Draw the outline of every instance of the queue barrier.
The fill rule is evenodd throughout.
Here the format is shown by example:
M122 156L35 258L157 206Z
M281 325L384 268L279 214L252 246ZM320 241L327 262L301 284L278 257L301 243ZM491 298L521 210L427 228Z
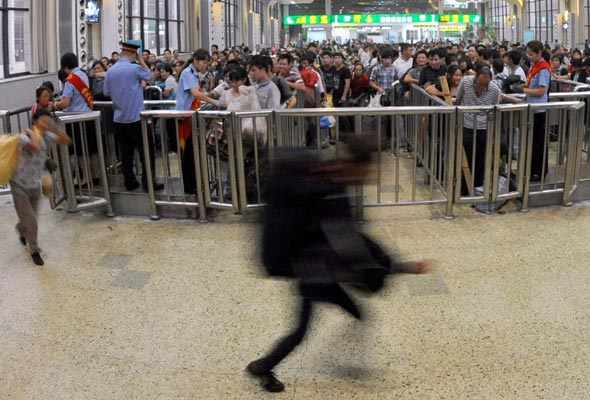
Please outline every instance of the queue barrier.
M563 203L568 205L581 177L581 167L588 130L582 121L587 121L587 108L582 101L557 102L539 105L522 104L475 108L450 106L415 86L411 92L410 104L428 101L429 106L415 106L368 108L341 108L267 110L238 113L222 111L179 112L167 109L173 106L174 102L146 101L146 111L142 112L142 132L147 167L150 159L147 135L161 135L162 145L155 171L146 170L148 183L155 177L164 178L165 190L157 193L148 185L150 216L158 220L160 207L196 207L199 212L199 220L206 221L208 207L240 212L264 206L264 179L269 158L276 147L307 147L324 158L339 158L344 155L343 144L346 135L367 133L362 121L366 117L375 118L374 132L378 140L374 179L356 190L356 210L358 219L362 219L364 207L445 204L445 217L452 218L453 205L510 199L521 199L523 212L528 208L529 198L548 193L561 193ZM557 151L551 154L556 173L550 180L532 185L529 179L534 111L543 107L550 113L558 113L558 135L564 138ZM75 164L61 151L60 161L64 186L62 201L68 200L68 212L105 204L111 214L106 172L117 173L116 147L107 141L98 157L101 161L101 187L108 189L101 193L92 187L76 189L74 180L77 175ZM472 117L485 113L487 120L483 193L476 195L472 190L463 195L463 126L465 118ZM194 195L182 192L183 168L179 160L178 127L186 118L190 120L197 190ZM111 106L109 102L97 102L101 112L59 116L66 125L93 121L98 132L97 143L99 150L103 147L102 137L113 137L112 132L102 129L101 116ZM321 137L320 119L324 116L333 116L336 122L332 130L335 145L324 150L319 144ZM315 143L307 143L297 122L302 120L315 121ZM513 184L507 193L499 193L498 182L501 176L509 178ZM345 132L340 129L339 118L354 118L353 131ZM557 96L586 99L587 94L582 92L553 94ZM83 146L81 169L89 167L87 149ZM225 138L225 144L215 139L221 132ZM546 135L550 133L553 125L547 124ZM171 149L170 138L178 140ZM390 125L382 125L381 120L390 120ZM223 193L228 186L232 194ZM86 136L82 127L82 140Z

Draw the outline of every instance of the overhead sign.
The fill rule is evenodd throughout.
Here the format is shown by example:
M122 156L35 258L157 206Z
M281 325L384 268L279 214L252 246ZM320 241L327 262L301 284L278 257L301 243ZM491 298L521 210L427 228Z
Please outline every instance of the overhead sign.
M288 16L284 17L283 23L285 26L300 25L308 25L351 24L379 24L402 23L481 23L481 16L474 14L383 14L356 14L354 15L318 15Z

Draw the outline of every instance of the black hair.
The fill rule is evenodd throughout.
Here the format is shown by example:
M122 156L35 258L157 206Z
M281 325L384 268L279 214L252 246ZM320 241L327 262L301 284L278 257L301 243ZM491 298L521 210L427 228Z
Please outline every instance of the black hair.
M550 60L550 56L548 52L545 49L544 45L540 41L536 40L533 40L528 42L526 47L536 54L541 53L542 57L546 60Z
M478 64L476 68L476 77L478 77L482 75L488 75L490 78L493 77L492 71L491 70L489 66L485 64Z
M78 60L77 56L73 53L66 53L61 57L60 62L60 66L62 69L67 68L72 70L78 67Z
M146 51L148 55L152 53L151 52L149 49L143 49L142 53L146 53Z
M509 58L515 65L519 65L520 61L521 61L522 57L519 51L513 50L507 52L502 56Z
M40 85L50 89L53 93L55 90L53 83L54 82L49 81L45 81Z
M119 52L115 51L114 50L111 54L111 58L114 57L112 56L116 54L119 55Z
M68 77L68 73L65 70L61 69L58 72L58 78L62 83L65 82L66 78Z
M54 90L44 85L40 85L36 90L36 98L38 102L40 97L45 91L49 91L52 95Z
M167 49L164 49L163 53L169 52L172 53L170 49L169 48L165 48Z
M400 46L400 50L402 53L407 50L407 49L411 47L411 45L407 43L401 43Z
M34 114L32 118L32 123L34 123L40 118L44 116L52 117L50 111L44 108L38 108L36 112Z
M354 66L353 70L357 68L355 67L360 65L362 69L363 73L365 70L365 69L362 63L360 62L356 62L354 65Z
M249 67L255 67L258 69L263 69L267 71L271 69L272 64L272 60L268 57L263 56L259 55L254 55L256 56L253 56L249 63Z
M325 56L333 57L332 52L328 51L329 50L325 50L321 52L320 56L323 58Z
M333 52L332 55L333 58L338 57L336 56L341 57L344 61L345 57L344 54L341 52Z
M394 59L393 49L387 48L385 48L380 51L381 59L388 58Z
M107 71L107 68L101 60L96 60L92 65L92 70L96 65L100 65L104 71Z
M571 62L572 69L573 68L581 68L582 66L582 60L578 59L573 59Z
M311 64L313 64L315 58L315 54L313 52L307 51L301 56L300 61L306 60L307 61Z
M288 64L292 64L294 62L294 58L290 53L284 52L278 55L277 61L279 61L283 59L287 60Z
M174 71L173 70L172 66L169 64L165 64L161 66L161 70L163 70L172 75Z
M492 67L494 71L494 73L498 74L502 72L504 68L504 63L499 59L495 59L492 64Z
M453 77L457 70L460 70L460 68L458 65L452 64L453 65L449 65L447 69L447 76L449 80L449 84L452 80L452 76Z
M440 49L436 48L429 51L431 52L428 53L428 57L431 58L437 57L442 58Z
M236 66L230 70L229 73L229 80L232 81L237 81L241 80L245 82L249 81L248 80L248 74L246 70L242 67L240 66Z
M196 61L208 61L209 59L209 52L206 50L201 48L194 51L190 59L187 60L183 66L183 70L190 66L192 64ZM217 45L212 45L215 46Z

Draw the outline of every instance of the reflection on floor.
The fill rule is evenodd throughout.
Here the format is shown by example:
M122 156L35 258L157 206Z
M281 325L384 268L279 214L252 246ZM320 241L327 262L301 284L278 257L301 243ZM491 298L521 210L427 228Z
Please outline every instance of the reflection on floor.
M466 207L458 207L456 220L443 220L441 207L368 209L363 228L383 243L399 249L402 258L435 258L437 267L431 275L398 277L385 291L372 298L357 296L368 317L360 324L328 305L319 309L307 341L276 370L287 386L284 394L268 395L242 372L246 364L263 353L281 335L289 329L295 314L293 286L287 281L264 279L259 266L257 215L220 214L209 224L199 224L192 220L150 220L51 211L45 203L40 218L40 242L47 265L35 267L13 231L16 218L9 195L0 197L0 234L4 239L0 254L0 399L383 399L581 399L587 397L590 344L586 338L590 323L590 271L587 267L588 253L583 239L589 235L590 209L588 203L535 209L524 214L509 206L504 215L483 216Z

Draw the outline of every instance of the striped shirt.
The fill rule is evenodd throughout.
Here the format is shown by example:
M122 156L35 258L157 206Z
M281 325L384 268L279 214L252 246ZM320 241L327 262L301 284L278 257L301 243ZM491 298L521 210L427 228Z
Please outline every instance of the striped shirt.
M499 104L501 93L500 89L495 84L491 82L480 95L476 94L475 89L475 76L467 76L461 79L456 100L457 105L472 106L486 106ZM477 126L475 129L486 129L488 118L486 113L479 113L477 116ZM473 119L474 114L464 114L464 127L470 129L474 129L474 117Z

